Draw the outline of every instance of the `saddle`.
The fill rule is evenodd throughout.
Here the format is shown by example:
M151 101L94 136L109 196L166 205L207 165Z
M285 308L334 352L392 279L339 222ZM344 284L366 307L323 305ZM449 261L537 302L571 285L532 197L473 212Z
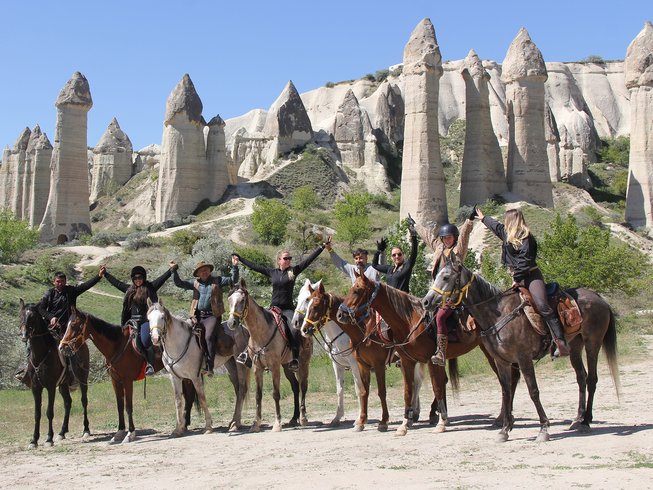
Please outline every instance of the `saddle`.
M146 358L145 351L140 340L139 331L139 326L137 320L129 319L123 328L123 333L129 336L130 341L135 352L146 362ZM155 360L160 360L162 356L161 349L157 346L153 346L155 354Z
M392 343L393 339L392 332L387 323L380 315L376 310L372 310L374 315L375 321L375 329L380 340L384 343Z
M289 333L286 329L290 328L284 315L281 309L277 306L273 306L268 310L272 315L276 325L278 329L282 336L288 344L290 344Z
M546 290L548 302L552 309L557 312L559 318L564 330L565 338L570 339L580 331L583 319L581 312L575 299L568 293L560 288L558 283L546 283ZM535 306L530 293L527 288L519 287L520 296L525 303L524 307L524 311L534 329L541 335L547 335L549 331Z

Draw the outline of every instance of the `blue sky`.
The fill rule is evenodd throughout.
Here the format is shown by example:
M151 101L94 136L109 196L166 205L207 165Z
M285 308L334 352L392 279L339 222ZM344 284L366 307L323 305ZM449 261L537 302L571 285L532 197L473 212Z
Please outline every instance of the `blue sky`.
M300 93L320 87L326 83L358 78L402 61L403 48L416 24L426 16L433 21L443 60L462 59L473 47L481 58L502 61L509 45L521 26L526 27L547 61L575 61L595 54L607 59L623 59L629 43L653 16L651 1L605 2L571 0L540 2L508 1L355 1L329 0L320 2L300 1L116 0L112 1L90 0L0 0L0 61L0 145L12 147L22 128L39 124L53 142L56 112L54 102L61 88L76 70L88 78L95 105L88 114L88 146L95 146L114 115L137 149L161 141L166 98L185 73L189 73L203 102L205 120L219 113L225 120L256 108L267 109L291 79Z

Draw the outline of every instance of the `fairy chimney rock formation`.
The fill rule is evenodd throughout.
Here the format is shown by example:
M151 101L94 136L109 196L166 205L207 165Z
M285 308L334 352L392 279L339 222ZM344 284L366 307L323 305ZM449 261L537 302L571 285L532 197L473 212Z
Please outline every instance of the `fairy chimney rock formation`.
M53 147L46 134L41 132L38 138L34 141L33 152L30 152L32 160L32 174L30 191L29 196L29 220L30 226L37 226L40 224L44 214L48 199L50 186L50 164L52 156Z
M378 90L378 96L376 100L373 125L374 127L374 132L385 151L393 155L398 155L397 142L403 141L404 129L404 117L405 107L401 92L397 85L389 83L386 79L381 85Z
M133 167L133 147L129 138L120 127L117 120L113 118L106 130L93 150L93 160L90 199L92 203L108 192L116 190L131 178Z
M26 127L21 133L13 147L10 158L12 161L10 171L12 172L7 183L10 188L10 195L9 208L18 219L23 219L23 198L24 182L26 171L27 149L31 135L31 130Z
M0 209L9 207L9 193L8 189L9 175L11 164L11 151L6 144L2 155L2 164L0 167Z
M526 29L522 28L510 46L503 63L502 80L506 85L506 110L509 127L508 158L506 172L506 177L509 190L523 200L546 207L553 207L552 187L549 169L545 131L545 93L544 84L547 79L547 70L541 53L531 39Z
M203 129L205 124L202 115L202 103L188 74L186 73L167 98L155 210L155 220L160 222L190 215L205 196L205 183L207 178L206 151Z
M464 150L461 174L460 205L472 205L479 202L483 202L496 194L501 194L507 190L503 161L498 141L493 129L490 110L488 85L490 77L476 53L471 49L463 64L461 74L466 86L466 130Z
M313 140L313 132L311 123L302 100L293 83L289 81L279 96L269 109L262 132L265 137L272 139L273 143L270 148L269 157L271 158L288 153L293 150L304 146Z
M206 141L206 156L208 169L206 195L209 200L214 203L218 201L222 196L228 185L237 183L237 176L235 172L230 173L228 168L226 152L225 122L219 115L212 118L207 125L208 131Z
M653 69L653 25L648 20L644 27L628 47L625 62L625 83L630 92L631 124L628 184L627 188L626 207L625 217L627 222L636 227L646 227L650 230L653 226L653 137Z
M57 119L55 129L54 147L52 153L49 195L43 219L40 226L41 241L53 243L63 243L84 234L90 233L89 188L87 145L87 114L93 104L88 81L81 73L76 72L62 89L55 103L57 110Z
M444 223L448 221L444 174L441 160L438 124L438 112L439 80L443 73L440 51L437 42L433 25L429 19L423 19L414 30L404 49L403 62L405 116L404 127L404 139L402 167L400 216L404 219L409 213L418 222L424 224Z

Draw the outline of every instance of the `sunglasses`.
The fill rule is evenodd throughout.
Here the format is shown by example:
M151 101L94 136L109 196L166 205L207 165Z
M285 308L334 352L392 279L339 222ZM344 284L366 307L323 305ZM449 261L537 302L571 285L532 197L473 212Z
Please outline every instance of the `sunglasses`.
M392 257L399 257L403 256L403 253L394 253L393 252Z
M136 275L131 279L136 280L142 280L144 279L143 276L139 275Z
M293 257L292 256L289 256L285 257L281 257L281 260L292 260Z

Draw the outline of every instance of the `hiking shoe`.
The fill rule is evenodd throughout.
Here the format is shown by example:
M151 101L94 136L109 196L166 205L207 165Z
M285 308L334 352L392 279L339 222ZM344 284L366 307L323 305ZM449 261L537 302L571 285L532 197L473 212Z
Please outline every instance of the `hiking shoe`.
M439 366L445 366L445 362L441 353L442 352L439 352L431 356L430 360L432 364Z
M145 370L145 375L148 376L152 376L154 373L155 372L153 367L151 364L147 364L147 366Z

